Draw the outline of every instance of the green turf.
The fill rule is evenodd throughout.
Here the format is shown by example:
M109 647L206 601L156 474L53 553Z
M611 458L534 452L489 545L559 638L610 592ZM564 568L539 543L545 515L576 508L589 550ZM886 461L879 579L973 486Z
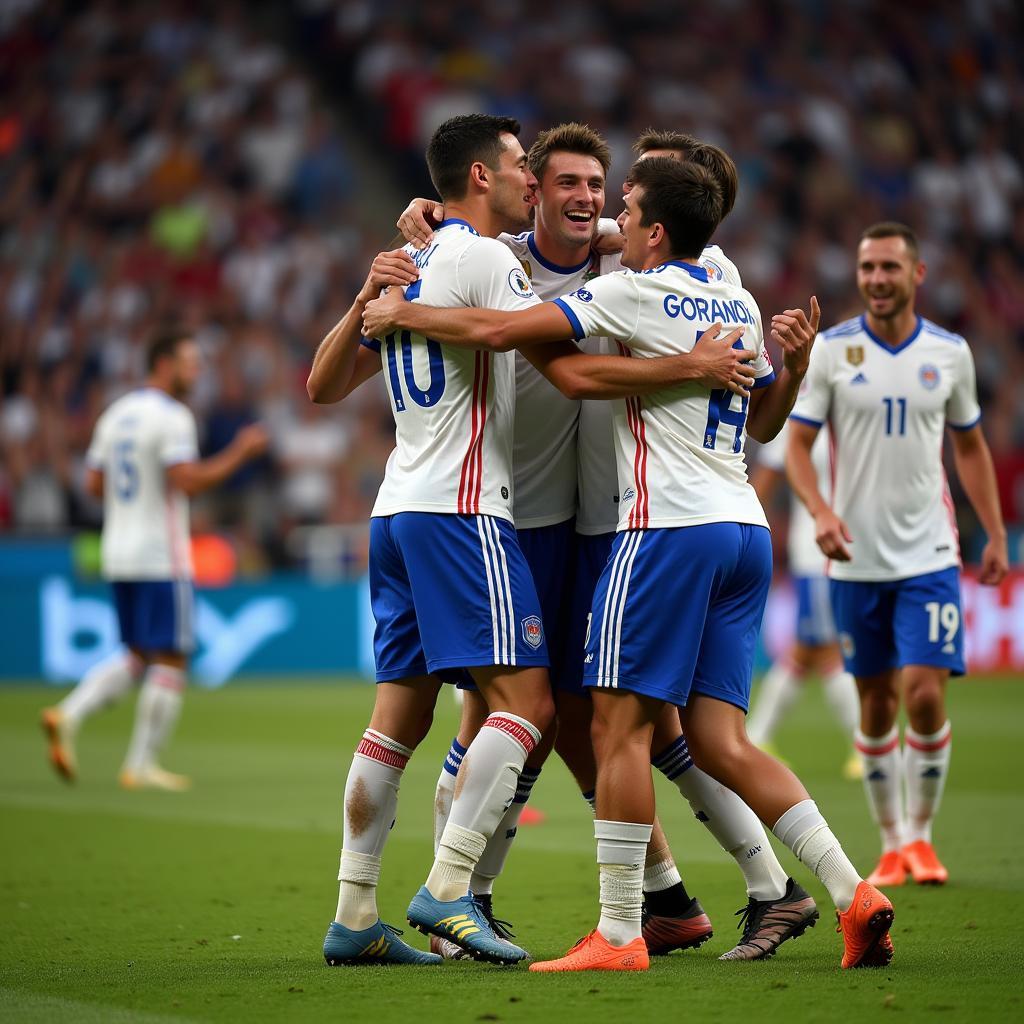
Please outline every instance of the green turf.
M769 963L720 963L714 958L735 940L733 912L744 902L739 873L689 815L675 790L659 784L660 808L689 889L699 896L717 927L714 939L700 950L659 960L645 976L537 975L469 963L426 969L327 969L319 948L335 906L341 794L351 750L365 723L373 692L368 686L231 686L219 693L192 692L167 766L193 774L197 787L186 795L122 793L114 783L130 722L130 707L91 720L80 742L83 778L71 789L51 776L37 729L38 709L55 694L31 688L0 689L0 1020L25 1021L313 1020L422 1021L605 1021L649 1020L856 1021L891 1010L900 1021L1011 1019L1021 1012L1024 804L1018 771L1024 682L961 683L953 690L954 769L935 837L954 879L947 888L897 890L896 961L884 971L842 972L827 896L786 853L783 859L820 901L820 924ZM535 956L557 955L596 921L596 875L588 810L560 766L552 763L536 789L534 803L549 816L544 826L521 829L495 908ZM878 843L859 786L839 780L842 744L816 691L800 707L778 739L862 871L870 870ZM444 693L435 728L405 775L398 822L386 852L381 904L385 919L404 924L404 908L429 867L431 792L457 716Z

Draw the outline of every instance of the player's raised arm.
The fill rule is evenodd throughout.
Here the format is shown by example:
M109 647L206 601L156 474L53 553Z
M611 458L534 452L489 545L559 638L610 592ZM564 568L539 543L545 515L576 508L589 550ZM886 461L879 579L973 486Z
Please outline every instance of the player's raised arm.
M378 354L360 345L362 316L367 302L377 297L382 287L407 285L418 279L419 273L412 258L401 249L378 253L373 262L367 278L348 311L323 340L317 350L307 382L307 392L313 403L326 404L339 401L381 370L381 362ZM397 286L394 291L401 293Z
M420 250L425 249L433 240L433 230L444 220L444 205L439 202L422 198L414 198L399 217L396 226L404 238Z
M980 583L988 585L998 585L1008 572L1007 534L1001 513L994 467L990 452L980 425L976 424L966 429L951 430L955 468L964 490L987 535L988 540L982 553Z
M772 335L783 350L783 370L769 386L757 392L751 397L747 422L747 433L762 444L772 440L780 431L794 405L800 387L808 368L811 351L820 321L820 310L816 297L811 296L809 316L801 309L790 309L772 317Z

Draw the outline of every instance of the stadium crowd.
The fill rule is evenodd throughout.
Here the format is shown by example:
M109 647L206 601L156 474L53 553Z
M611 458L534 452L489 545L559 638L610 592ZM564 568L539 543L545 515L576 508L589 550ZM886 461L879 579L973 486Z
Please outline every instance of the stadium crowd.
M391 417L375 386L336 410L311 406L302 387L313 351L363 278L369 256L389 240L391 225L367 222L359 190L387 188L430 196L421 154L433 127L454 113L477 110L518 116L527 145L536 131L563 120L584 120L609 137L614 153L609 209L613 216L633 137L649 125L681 129L725 147L742 174L738 204L718 236L766 315L818 293L828 325L860 311L851 262L861 228L882 218L906 221L921 234L929 278L921 294L924 314L971 341L1007 525L1024 527L1024 404L1017 401L1024 370L1024 73L1016 53L1024 15L1009 1L890 5L864 0L829 4L725 2L696 11L660 0L639 7L624 0L468 4L443 0L414 8L397 0L304 0L289 12L285 42L254 5L66 5L25 0L0 10L0 445L0 530L38 533L95 523L99 508L82 492L82 456L99 409L141 375L141 344L154 323L172 314L194 325L210 365L196 402L207 452L219 449L248 419L264 419L275 439L267 462L242 472L211 505L197 507L197 526L226 529L252 568L307 560L318 524L364 524L391 445ZM382 182L358 180L331 106L381 155ZM965 546L971 552L972 524L964 501Z

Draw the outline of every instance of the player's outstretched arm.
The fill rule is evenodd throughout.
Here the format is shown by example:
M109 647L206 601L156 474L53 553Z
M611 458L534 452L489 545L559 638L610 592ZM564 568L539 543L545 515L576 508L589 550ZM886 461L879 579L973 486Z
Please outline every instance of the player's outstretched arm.
M735 330L721 339L716 338L722 325L715 325L702 335L693 351L672 356L638 359L612 355L595 355L584 353L570 342L523 346L520 352L563 394L572 399L615 399L658 392L686 383L696 383L713 388L725 387L745 396L752 383L745 364L756 353L732 347L741 337L742 329Z
M791 419L786 455L786 468L790 486L814 518L816 543L827 557L839 561L851 561L851 554L846 545L853 541L846 525L831 509L819 490L817 474L811 459L811 450L820 428L812 424Z
M965 492L988 537L982 556L980 582L987 585L998 585L1008 572L1008 554L1006 529L1002 518L993 461L980 424L967 429L951 431L955 467Z
M408 330L443 344L499 351L507 351L523 345L572 339L573 331L566 317L552 303L540 303L529 308L511 311L489 309L433 307L405 300L404 295L396 289L367 304L363 314L363 332L366 337L381 338L396 330Z
M246 463L263 454L268 446L269 439L265 428L259 424L250 424L240 429L231 442L221 451L207 459L169 466L166 471L168 483L174 488L182 491L190 497L213 487L229 477Z
M348 311L323 340L317 350L307 382L307 394L314 403L327 404L340 401L381 369L380 356L360 345L362 316L366 303L379 296L381 288L393 285L404 286L418 279L418 271L411 257L401 249L379 253L374 259L367 278Z
M444 219L444 207L442 203L422 198L414 198L399 217L396 226L404 238L418 249L423 250L433 241L433 231Z
M811 296L809 316L800 309L790 309L772 317L772 336L783 350L783 370L772 383L751 396L747 421L747 433L757 441L765 443L777 436L792 409L809 363L810 354L820 321L820 310L816 297Z

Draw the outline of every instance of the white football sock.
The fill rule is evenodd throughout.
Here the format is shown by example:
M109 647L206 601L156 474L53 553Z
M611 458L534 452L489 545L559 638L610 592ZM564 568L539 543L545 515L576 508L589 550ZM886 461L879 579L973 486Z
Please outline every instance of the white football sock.
M375 730L367 729L356 750L346 781L343 826L343 845L339 870L339 897L335 920L346 927L361 931L377 921L376 888L379 877L381 855L388 835L394 823L401 778L413 750Z
M679 737L671 746L652 759L652 764L674 783L688 802L695 815L736 862L744 877L748 896L758 900L779 899L785 894L788 876L776 857L761 822L740 797L693 764L684 737Z
M910 843L920 840L930 843L932 822L939 808L948 774L951 752L951 724L948 719L937 733L927 735L916 733L908 724L904 733L903 766L906 785L907 827L905 842Z
M185 670L154 662L147 670L136 706L133 730L123 769L127 772L137 773L156 766L158 756L170 735L179 716L186 682Z
M460 768L457 790L432 868L425 884L429 892L438 900L451 901L467 894L473 869L515 796L519 778L528 755L540 740L540 732L529 722L506 711L489 715L467 751ZM470 842L470 835L479 836L479 842Z
M770 741L776 730L800 693L802 687L801 676L787 660L780 660L773 664L761 681L755 705L751 710L746 725L747 736L754 744L759 746Z
M641 918L643 894L644 861L653 826L648 824L602 820L595 820L595 837L597 841L597 860L599 865L601 914L597 929L609 943L616 946L626 945L641 936Z
M119 700L141 679L146 664L130 650L121 649L89 670L73 690L59 704L60 711L71 730L76 730L84 719L99 710Z
M823 682L824 694L835 717L848 741L852 744L859 724L860 716L860 704L858 692L853 676L843 670L840 665L825 675Z
M861 879L817 808L813 800L808 799L798 803L785 812L773 828L773 832L824 885L837 908L844 912L850 905Z
M858 729L855 734L855 746L864 759L864 788L873 817L880 829L884 853L899 850L904 843L905 823L903 810L901 756L896 725L882 737L868 737Z
M643 893L663 891L677 884L681 883L682 879L670 851L666 846L665 850L669 856L651 863L645 863L643 875ZM658 851L659 855L663 851Z
M433 838L433 848L436 855L444 828L448 821L454 796L458 771L466 750L454 737L444 763L435 789Z
M492 893L494 880L501 874L515 837L519 820L528 801L533 788L540 774L540 770L524 766L519 778L514 799L489 840L471 877L469 890L479 895Z

